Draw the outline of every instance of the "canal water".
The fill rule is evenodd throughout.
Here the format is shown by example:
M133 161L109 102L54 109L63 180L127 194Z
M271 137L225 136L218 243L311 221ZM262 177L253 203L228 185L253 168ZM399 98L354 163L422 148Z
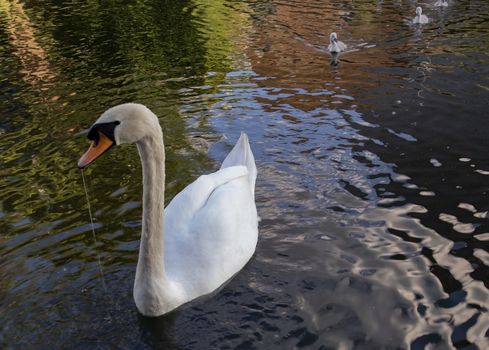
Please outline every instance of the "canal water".
M120 0L108 1L0 0L0 348L9 349L489 349L489 30L489 3L484 0L449 0L449 7L433 7L434 0L420 3L407 0L330 1ZM247 266L216 294L189 304L169 315L152 320L139 315L131 297L141 228L142 171L135 146L114 149L85 171L96 236L94 241L81 175L75 164L87 147L86 130L105 109L123 102L141 102L157 113L164 131L167 155L167 201L202 173L215 171L243 130L249 134L258 169L256 200L261 222L257 251ZM328 52L329 36L334 30L348 51L333 58ZM430 23L415 26L411 22L419 4Z

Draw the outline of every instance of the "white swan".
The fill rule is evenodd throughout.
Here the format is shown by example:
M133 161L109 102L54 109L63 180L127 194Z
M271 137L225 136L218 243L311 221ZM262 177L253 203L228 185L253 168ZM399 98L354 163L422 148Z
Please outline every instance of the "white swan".
M416 15L413 19L413 23L416 24L425 24L429 22L429 20L427 16L422 14L422 8L418 6L416 9Z
M116 106L103 113L90 129L88 138L93 141L89 149L79 160L78 167L84 168L113 146L126 143L136 143L142 163L143 179L143 211L141 241L134 285L134 299L139 312L146 316L160 316L193 299L213 292L243 268L255 251L258 235L258 220L254 197L254 189L257 171L247 137L244 132L217 172L201 176L174 197L164 210L165 156L162 131L157 118L149 109L142 105L129 103Z
M446 0L437 0L434 5L436 7L448 7L448 1Z
M345 51L347 46L342 42L337 40L337 34L334 32L333 31L330 35L330 44L328 45L328 49L330 53L338 53L344 51Z

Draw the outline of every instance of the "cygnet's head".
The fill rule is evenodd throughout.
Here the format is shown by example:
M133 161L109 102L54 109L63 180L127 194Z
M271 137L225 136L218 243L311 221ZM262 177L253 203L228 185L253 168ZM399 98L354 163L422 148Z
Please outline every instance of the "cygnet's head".
M334 32L333 31L330 35L330 41L331 43L336 42L338 41L337 36L338 35Z
M417 16L421 16L422 12L422 8L418 6L416 9L416 14Z
M126 103L111 108L104 112L91 127L88 133L88 139L93 142L89 149L80 159L78 163L78 168L83 168L87 166L104 153L114 146L127 143L136 143L146 136L154 134L161 135L161 129L157 116L143 105L132 103Z

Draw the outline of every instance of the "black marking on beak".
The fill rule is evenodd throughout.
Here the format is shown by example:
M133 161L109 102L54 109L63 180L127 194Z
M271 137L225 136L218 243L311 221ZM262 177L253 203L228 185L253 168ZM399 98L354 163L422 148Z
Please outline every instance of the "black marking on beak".
M121 123L119 121L115 121L113 122L105 123L101 123L93 125L90 129L87 136L88 139L95 142L95 145L97 145L100 137L99 132L103 133L105 135L111 140L115 143L115 138L114 134L115 130L115 127Z

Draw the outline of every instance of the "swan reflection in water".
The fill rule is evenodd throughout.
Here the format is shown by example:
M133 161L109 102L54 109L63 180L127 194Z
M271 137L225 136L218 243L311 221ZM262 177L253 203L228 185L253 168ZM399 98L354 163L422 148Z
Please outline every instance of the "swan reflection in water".
M154 349L155 348L181 349L176 342L175 331L175 322L180 311L173 311L162 316L156 317L146 317L140 314L138 315L139 325L141 332L141 336L144 342L151 345Z
M333 66L337 66L339 63L339 53L331 53L331 58L330 65Z

